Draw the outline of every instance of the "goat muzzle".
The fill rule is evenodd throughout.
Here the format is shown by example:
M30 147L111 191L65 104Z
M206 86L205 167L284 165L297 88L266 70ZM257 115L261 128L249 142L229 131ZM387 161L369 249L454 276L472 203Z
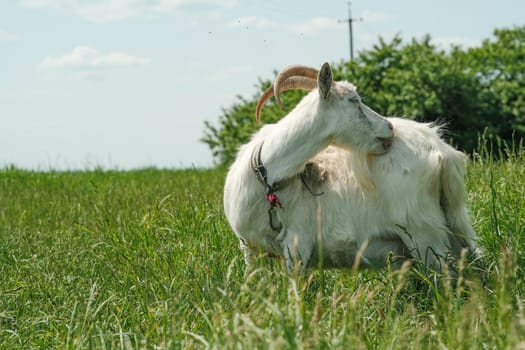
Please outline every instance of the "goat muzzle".
M381 143L382 144L384 149L387 151L392 147L393 142L393 138L391 138L377 137L377 138Z

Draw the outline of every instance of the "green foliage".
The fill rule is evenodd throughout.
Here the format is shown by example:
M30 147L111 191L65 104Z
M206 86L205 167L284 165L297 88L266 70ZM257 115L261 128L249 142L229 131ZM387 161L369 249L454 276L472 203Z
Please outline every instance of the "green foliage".
M468 152L473 152L480 134L484 134L491 140L497 136L506 141L525 137L525 68L525 27L495 30L493 40L485 40L480 47L465 50L455 46L447 51L441 50L432 44L429 36L405 44L399 36L388 42L382 39L370 50L362 52L355 61L336 64L332 67L336 80L345 79L354 83L368 105L382 114L389 116L395 115L427 122L432 121L444 122L455 145ZM257 129L254 120L254 110L258 95L249 100L241 98L219 118L219 129L206 122L206 136L201 140L208 144L218 162L227 166L234 159L238 146L247 141L252 132ZM273 122L285 115L285 111L278 110L271 102L263 111L264 122ZM296 92L283 94L289 106L294 106L302 95ZM261 92L272 83L265 80L256 87Z
M471 60L471 64L474 74L483 88L482 94L488 101L487 109L492 117L490 126L494 133L509 141L514 130L520 136L525 135L525 26L512 29L501 29L495 31L496 42L485 40L480 48L472 48L465 54L466 58Z
M467 185L472 218L484 255L483 263L462 266L455 282L437 275L423 276L408 265L397 271L314 270L301 274L288 274L279 260L261 260L259 267L246 271L237 240L228 225L222 211L223 170L165 170L65 172L30 172L12 168L0 170L0 349L155 348L162 349L227 348L404 349L516 349L525 345L525 202L525 152L522 147L501 142L495 149L485 148L476 153L468 169ZM501 152L506 156L492 157Z
M454 280L436 275L425 276L408 264L399 271L312 270L304 274L288 274L279 260L262 260L254 270L246 270L237 240L228 225L222 211L222 190L224 170L183 170L175 171L148 169L128 172L110 171L37 173L10 168L0 171L0 349L60 348L209 348L436 349L522 348L525 343L525 206L525 152L522 145L485 142L468 167L467 187L471 215L484 256L481 262L460 265L458 277Z
M183 336L183 328L194 329L196 304L206 307L206 300L210 300L209 290L215 290L214 281L224 279L225 269L215 261L231 261L237 252L229 248L235 244L222 219L221 190L224 177L221 172L189 170L175 172L149 169L130 172L37 173L5 168L0 175L0 349L61 348L111 348L148 347L150 340L159 345L176 343Z
M427 36L419 42L415 40L403 46L400 38L395 38L390 44L382 41L369 52L365 52L355 61L346 64L344 77L349 80L356 76L360 93L365 96L365 101L383 115L395 115L427 122L444 122L458 147L471 152L477 141L478 133L482 132L486 126L483 121L484 102L480 102L478 95L481 88L479 83L462 62L459 55L461 49L455 48L449 53L438 49L431 44L431 38Z

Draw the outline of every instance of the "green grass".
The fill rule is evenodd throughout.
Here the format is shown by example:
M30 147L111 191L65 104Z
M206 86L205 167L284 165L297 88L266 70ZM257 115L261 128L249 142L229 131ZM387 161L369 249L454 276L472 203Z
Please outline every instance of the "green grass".
M480 265L462 267L454 286L445 278L434 275L421 279L409 265L399 271L356 272L347 270L309 271L305 274L289 275L278 261L262 261L256 269L246 271L237 242L222 213L222 188L225 172L220 170L187 170L173 171L149 169L136 171L32 172L9 168L0 171L0 349L63 348L144 348L177 349L191 348L364 349L513 349L525 347L525 207L525 153L514 149L506 160L490 162L484 153L469 164L467 183L471 215L486 257Z

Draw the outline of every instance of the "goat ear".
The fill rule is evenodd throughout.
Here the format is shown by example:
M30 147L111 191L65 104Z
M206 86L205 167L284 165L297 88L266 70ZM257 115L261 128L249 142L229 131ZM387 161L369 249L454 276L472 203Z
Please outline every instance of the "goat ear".
M317 81L318 79L318 84L319 92L321 97L326 100L329 96L332 83L333 80L332 73L330 65L326 62L322 65L322 66L318 74Z

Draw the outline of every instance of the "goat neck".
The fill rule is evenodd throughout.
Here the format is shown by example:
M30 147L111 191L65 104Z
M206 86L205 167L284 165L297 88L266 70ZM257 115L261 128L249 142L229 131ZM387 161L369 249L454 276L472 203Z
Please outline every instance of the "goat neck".
M319 152L329 145L329 133L324 131L325 129L323 119L319 114L319 104L317 91L311 91L298 106L276 124L272 126L269 132L264 132L264 137L257 142L264 142L264 146L261 153L261 158L262 162L267 169L268 183L274 183L294 176L302 171L306 163Z

